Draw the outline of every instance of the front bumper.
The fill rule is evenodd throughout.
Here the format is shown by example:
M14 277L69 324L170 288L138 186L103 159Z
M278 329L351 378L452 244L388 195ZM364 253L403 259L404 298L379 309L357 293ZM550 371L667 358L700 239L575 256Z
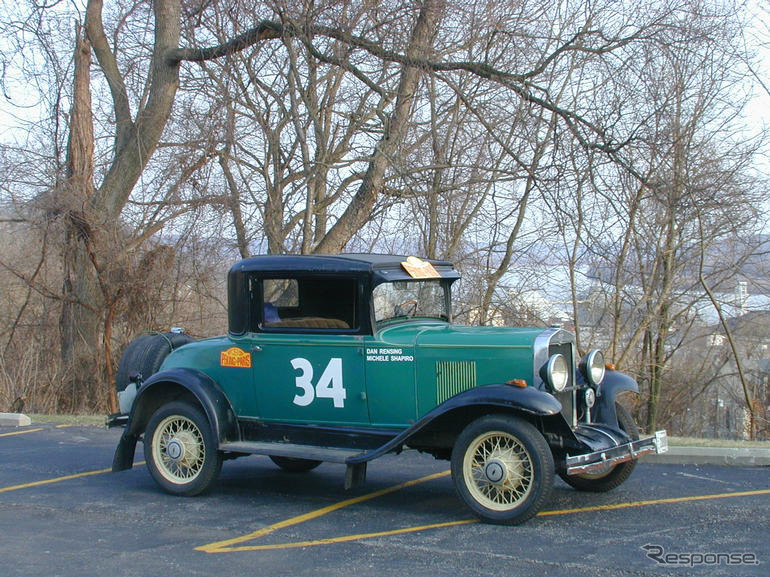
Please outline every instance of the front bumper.
M609 470L612 466L635 459L645 454L654 453L660 454L668 451L668 442L666 430L656 431L655 436L644 438L606 449L584 454L566 457L566 474L571 475L586 473L599 473Z

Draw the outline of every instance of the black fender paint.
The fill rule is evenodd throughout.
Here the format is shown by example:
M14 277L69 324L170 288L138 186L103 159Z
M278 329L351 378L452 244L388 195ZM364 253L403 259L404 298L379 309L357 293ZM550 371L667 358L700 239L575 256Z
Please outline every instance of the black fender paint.
M639 389L637 382L631 377L624 373L612 370L607 370L604 379L599 388L593 415L593 420L595 423L604 424L613 428L619 430L615 401L619 392L628 391L638 393Z
M239 440L240 436L235 414L225 394L216 382L203 372L193 369L176 368L156 373L142 383L135 399L123 434L120 440L113 459L113 472L132 468L135 448L137 442L151 416L157 407L156 399L160 396L169 395L167 401L173 400L178 394L179 388L186 390L194 396L202 407L213 430L217 435L219 443Z
M561 403L550 394L532 387L521 388L509 385L487 385L467 390L452 397L429 412L410 427L377 449L363 453L346 461L350 465L364 463L379 457L390 451L399 447L435 420L457 409L475 406L498 407L509 412L521 412L539 416L559 415L562 408Z

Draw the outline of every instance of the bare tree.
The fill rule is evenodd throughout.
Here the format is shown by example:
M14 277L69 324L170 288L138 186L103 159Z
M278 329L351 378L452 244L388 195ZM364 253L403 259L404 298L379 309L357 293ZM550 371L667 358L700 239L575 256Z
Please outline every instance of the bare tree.
M718 134L719 116L703 116L722 101L732 81L725 76L709 87L708 74L724 73L734 14L687 1L537 5L517 2L371 2L321 1L192 5L173 0L105 6L101 0L91 0L85 11L85 38L79 39L74 84L63 71L54 81L70 107L68 153L53 153L46 192L34 195L45 209L40 228L61 243L63 289L37 284L34 270L19 275L37 292L58 298L64 358L87 363L106 351L102 368L112 366L111 344L127 304L143 302L132 287L172 290L172 307L181 307L181 284L160 273L154 286L142 276L187 258L185 239L205 245L204 237L228 236L242 257L253 252L336 252L350 248L402 248L455 259L477 279L462 300L476 322L491 322L497 311L527 308L509 292L519 283L550 285L549 265L566 252L574 311L580 310L576 269L598 263L608 271L611 357L637 367L652 397L671 359L672 327L693 320L679 310L693 285L684 284L694 252L689 240L692 197L710 209L715 223L723 218L704 190L716 182L735 182L732 206L741 211L740 178L713 177L740 173L737 157L716 165L723 152L707 134ZM37 20L63 22L61 12L34 10ZM55 127L57 145L63 150L66 131ZM89 75L89 45L98 69ZM216 287L203 287L195 293L214 296ZM100 374L98 370L80 369L78 376ZM60 106L54 126L63 124ZM526 263L528 275L515 270Z
M738 64L738 52L732 48L738 30L720 26L717 31L709 20L695 19L669 33L693 39L687 52L673 50L677 38L661 37L660 50L647 56L647 64L640 72L648 85L649 117L641 131L638 142L627 147L628 154L643 153L635 163L636 180L618 179L620 196L610 191L604 193L616 221L615 230L606 227L604 240L593 233L587 246L595 253L594 262L604 261L605 273L598 272L597 278L611 285L611 320L610 354L616 364L633 366L646 390L646 417L648 429L656 428L662 399L675 393L666 387L698 385L694 383L672 383L673 366L708 299L699 280L699 263L710 247L755 228L757 199L753 193L749 169L759 142L740 143L736 120L745 102L733 97L744 78ZM710 262L707 273L711 283L723 285L737 274L747 254L735 254L729 262ZM708 227L697 227L697 222L707 212ZM610 175L604 168L602 179Z

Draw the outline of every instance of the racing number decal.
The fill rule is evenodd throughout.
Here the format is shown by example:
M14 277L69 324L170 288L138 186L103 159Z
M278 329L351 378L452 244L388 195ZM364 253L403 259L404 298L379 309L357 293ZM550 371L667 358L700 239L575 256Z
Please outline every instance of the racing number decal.
M302 372L296 378L296 386L303 390L303 395L297 394L294 398L293 403L300 406L306 406L312 403L314 399L314 388L312 384L312 378L313 372L312 365L305 358L295 358L290 361L294 369Z
M291 364L294 369L301 372L295 378L296 386L303 392L295 395L293 403L299 406L308 406L317 398L331 398L335 408L344 408L344 401L346 397L346 392L343 385L342 358L331 358L326 368L315 386L313 386L313 368L310 362L304 358L296 358L291 360Z

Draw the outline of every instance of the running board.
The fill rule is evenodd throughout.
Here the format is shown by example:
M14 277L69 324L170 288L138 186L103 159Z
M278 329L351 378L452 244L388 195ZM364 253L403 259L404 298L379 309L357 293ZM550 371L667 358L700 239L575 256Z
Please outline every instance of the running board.
M253 454L305 459L336 463L347 464L345 483L346 490L362 485L366 478L367 463L347 463L350 458L362 456L366 452L359 449L348 448L320 447L307 445L276 442L233 442L220 445L219 450L228 452Z
M360 449L350 448L324 447L278 442L258 442L243 441L220 444L219 450L230 452L296 458L346 464L350 458L359 456L365 452Z

